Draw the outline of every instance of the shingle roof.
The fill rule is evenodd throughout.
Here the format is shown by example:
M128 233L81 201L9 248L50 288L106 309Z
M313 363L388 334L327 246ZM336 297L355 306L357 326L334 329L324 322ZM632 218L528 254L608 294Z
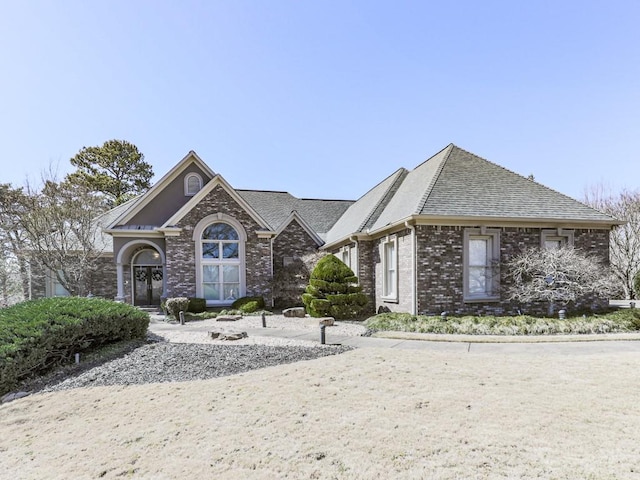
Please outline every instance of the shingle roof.
M501 217L528 219L554 219L572 221L611 221L615 224L616 220L576 200L455 146L451 145L446 148L448 153L442 164L439 174L425 194L424 202L416 213L423 215L443 215L460 216Z
M236 190L239 195L267 222L274 231L278 229L294 210L296 211L319 236L324 240L326 233L332 226L354 202L349 200L335 200L299 199L286 192L251 190Z
M385 179L366 193L356 202L352 204L327 233L326 239L327 243L335 242L356 233L364 231L372 225L383 211L389 200L397 190L400 185L407 174L405 169L401 168Z
M438 217L491 218L529 221L534 220L543 220L573 221L616 224L617 220L560 193L455 146L451 144L409 172L401 168L371 190L350 207L327 234L327 243L337 242L357 232L375 231L408 218L419 216Z
M114 221L136 202L139 197L136 197L120 205L111 209L95 218L95 220L97 227L94 244L96 249L105 253L113 252L113 240L112 236L103 232L102 230L109 227Z

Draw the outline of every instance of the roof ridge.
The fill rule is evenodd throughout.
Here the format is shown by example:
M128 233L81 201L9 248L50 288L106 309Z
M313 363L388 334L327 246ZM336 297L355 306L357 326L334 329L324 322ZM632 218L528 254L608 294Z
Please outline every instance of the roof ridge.
M450 144L455 148L463 152L480 159L492 165L517 176L524 180L534 183L534 184L562 197L573 201L580 204L585 207L607 216L612 219L616 220L614 217L590 206L581 201L541 183L538 182L534 179L526 177L525 176L489 160L474 153L466 150L455 145Z
M361 231L372 219L377 212L378 214L373 221L377 220L381 213L380 207L382 206L386 207L393 196L409 173L409 171L403 167L401 167L389 177L397 175L391 184L371 210L362 223L358 227L357 231ZM382 183L381 181L378 185Z
M440 151L433 155L424 162L416 167L414 170L438 155L445 150L449 148L449 151L442 160L436 172L431 181L427 187L422 197L418 203L418 207L414 213L420 213L426 204L433 190L433 188L437 182L447 161L451 155L454 148L458 148L452 143L451 143L444 148Z
M235 190L239 192L242 191L251 192L272 193L282 193L287 194L293 196L290 192L286 191L267 190L257 189L236 188Z

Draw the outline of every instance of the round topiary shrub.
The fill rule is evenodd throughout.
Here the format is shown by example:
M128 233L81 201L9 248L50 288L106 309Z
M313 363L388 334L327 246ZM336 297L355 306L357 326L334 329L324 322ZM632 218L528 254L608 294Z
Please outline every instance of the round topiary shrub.
M320 260L312 271L309 282L305 292L302 296L307 312L313 317L331 316L337 319L360 318L367 313L368 299L366 295L361 292L362 288L357 285L357 278L349 267L333 255L327 255Z
M166 311L176 319L179 319L179 314L181 311L186 312L188 311L189 303L189 299L186 297L176 297L174 298L168 298L165 303Z

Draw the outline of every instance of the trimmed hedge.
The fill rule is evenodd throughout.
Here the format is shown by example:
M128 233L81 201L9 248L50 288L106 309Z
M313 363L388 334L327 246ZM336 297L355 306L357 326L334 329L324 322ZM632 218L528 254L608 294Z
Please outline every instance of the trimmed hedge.
M77 353L109 343L145 337L149 322L149 314L130 305L97 298L63 297L28 301L0 310L0 395L10 391L22 380L31 375L41 373L53 366L62 363Z
M232 305L232 309L238 310L244 313L252 313L265 308L265 302L263 297L243 297L234 301Z
M188 311L190 300L186 297L177 297L173 298L168 298L165 303L165 310L168 314L172 316L177 320L179 319L179 314L181 311L186 312Z
M357 278L349 267L333 255L327 255L318 262L310 277L309 283L302 298L308 313L313 317L331 316L338 319L360 318L368 312L368 297L361 292L362 288L357 285Z
M202 298L194 297L189 297L188 312L191 313L201 313L206 311L206 299Z

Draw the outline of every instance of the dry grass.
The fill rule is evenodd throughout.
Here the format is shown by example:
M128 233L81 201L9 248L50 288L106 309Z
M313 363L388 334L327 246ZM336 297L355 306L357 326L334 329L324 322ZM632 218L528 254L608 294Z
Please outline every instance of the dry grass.
M265 369L236 376L198 382L86 389L33 396L0 406L0 478L140 478L163 479L184 478L249 479L309 478L364 479L447 479L518 478L577 479L640 478L640 409L638 405L640 353L574 355L512 355L361 349L343 355Z

